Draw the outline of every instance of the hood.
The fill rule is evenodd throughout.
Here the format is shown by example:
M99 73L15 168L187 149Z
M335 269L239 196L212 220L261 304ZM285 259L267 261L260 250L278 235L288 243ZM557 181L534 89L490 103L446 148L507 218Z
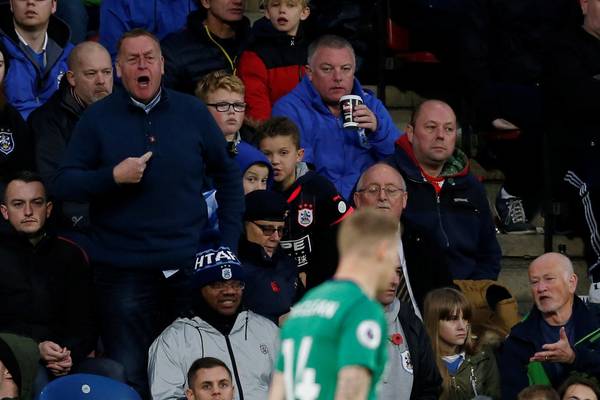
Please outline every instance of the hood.
M454 153L451 156L445 163L442 169L440 176L446 178L452 178L466 176L469 172L469 160L465 153L456 146ZM399 165L406 166L406 160L401 160L400 157L403 152L407 156L411 163L412 171L411 175L415 177L415 172L418 171L420 175L424 175L416 158L411 144L408 139L408 134L401 135L396 142L397 149L393 157L395 158Z
M33 385L34 379L37 373L39 357L39 352L37 343L30 338L7 333L0 333L0 360L4 363L11 373L19 388L19 400L31 400L33 397Z
M235 161L237 162L239 167L242 174L243 175L246 171L250 167L255 164L259 164L263 165L267 167L269 171L269 181L273 180L273 171L272 166L270 162L262 152L255 147L244 141L240 141L237 146L238 153L235 157Z
M54 15L50 17L48 28L48 36L58 44L61 48L65 48L69 44L70 36L70 30L68 25L59 18ZM0 5L0 32L5 34L16 46L18 42L18 38L14 29L13 19L9 4Z

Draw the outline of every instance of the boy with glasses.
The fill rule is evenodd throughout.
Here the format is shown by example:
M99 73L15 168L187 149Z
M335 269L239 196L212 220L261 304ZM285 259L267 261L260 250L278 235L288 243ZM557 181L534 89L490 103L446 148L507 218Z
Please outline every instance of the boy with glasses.
M233 383L238 399L251 399L266 398L269 382L275 359L278 328L269 320L242 307L242 299L244 291L246 275L236 255L226 246L197 253L193 267L194 271L192 278L199 288L199 296L195 297L193 307L193 315L175 320L153 343L149 351L148 372L152 398L159 399L176 399L185 398L187 388L194 384L188 381L188 372L197 358L210 356L222 360L233 373Z
M338 258L335 243L338 224L350 214L353 210L329 180L313 171L308 170L307 164L302 162L304 151L300 146L300 133L294 122L286 117L275 117L262 124L257 133L257 142L261 150L272 163L274 174L274 189L280 192L286 197L289 208L288 223L288 232L282 238L281 245L288 254L295 258L301 277L307 288L313 287L330 278L335 270Z

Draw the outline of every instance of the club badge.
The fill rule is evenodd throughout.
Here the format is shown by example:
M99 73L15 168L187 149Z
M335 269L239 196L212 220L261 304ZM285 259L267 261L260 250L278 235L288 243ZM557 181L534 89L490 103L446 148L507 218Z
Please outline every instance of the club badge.
M298 209L298 214L297 221L299 225L306 228L306 227L310 226L313 222L313 212L312 205L308 204L301 204Z
M1 152L6 155L10 154L14 149L15 146L12 132L8 131L0 130L0 152Z

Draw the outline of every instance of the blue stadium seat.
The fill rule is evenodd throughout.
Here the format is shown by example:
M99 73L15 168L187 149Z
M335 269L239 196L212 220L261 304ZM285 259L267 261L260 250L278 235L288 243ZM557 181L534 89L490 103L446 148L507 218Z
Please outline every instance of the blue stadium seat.
M87 374L74 374L58 378L48 384L42 391L38 400L142 400L135 390L125 384L109 378L97 375Z

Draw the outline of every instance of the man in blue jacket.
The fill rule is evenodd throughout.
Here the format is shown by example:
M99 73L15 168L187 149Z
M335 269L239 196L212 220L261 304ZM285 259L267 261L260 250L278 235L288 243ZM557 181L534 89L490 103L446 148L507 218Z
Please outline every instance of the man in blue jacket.
M54 180L55 193L64 200L90 201L90 233L77 238L87 250L95 268L102 337L107 353L124 365L130 382L142 393L147 393L146 367L146 352L153 340L189 303L191 296L187 269L173 272L184 265L191 265L191 259L201 245L203 232L208 222L207 209L202 193L206 178L211 177L217 192L219 227L224 244L235 250L241 231L241 219L243 211L243 193L239 169L228 153L225 139L205 106L198 99L160 87L164 66L158 40L147 31L135 29L123 35L118 46L116 69L124 87L111 95L91 105L81 117L69 143L63 163Z
M356 65L354 50L348 41L340 37L332 35L324 35L309 46L307 74L293 90L275 103L272 112L272 116L285 116L294 121L301 131L301 146L304 150L304 161L315 166L317 172L330 180L347 200L361 173L371 165L393 153L393 143L401 135L384 105L370 92L363 90L358 80L354 77ZM359 123L357 129L344 128L339 103L340 97L351 94L360 96L364 104L357 106L353 115L354 121Z
M56 0L21 1L17 0L11 0L8 4L0 5L0 42L6 47L11 67L7 72L5 80L5 90L8 100L21 114L26 120L30 112L44 103L58 89L61 78L68 71L66 60L73 46L69 42L70 34L69 27L53 15L56 10Z

